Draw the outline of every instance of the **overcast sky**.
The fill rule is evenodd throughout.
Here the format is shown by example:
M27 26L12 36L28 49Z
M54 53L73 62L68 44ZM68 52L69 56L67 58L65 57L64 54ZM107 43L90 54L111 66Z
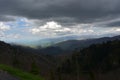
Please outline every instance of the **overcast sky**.
M84 39L88 38L97 37L111 36L118 35L120 34L120 0L0 0L0 40L9 41L7 42L26 41L32 41L46 38L50 38L66 36L73 36L75 35L80 36L80 39Z

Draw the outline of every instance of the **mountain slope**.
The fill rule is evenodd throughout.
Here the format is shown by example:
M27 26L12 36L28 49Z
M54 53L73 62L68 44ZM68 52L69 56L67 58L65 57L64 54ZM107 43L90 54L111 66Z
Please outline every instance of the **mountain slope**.
M65 80L69 79L72 80L76 80L76 78L79 78L80 80L119 80L120 78L118 75L119 75L120 71L120 40L116 40L112 41L109 41L105 43L99 44L95 44L90 46L90 47L80 50L73 52L73 55L62 63L62 66L58 67L57 72L62 75L63 74L68 76L66 79L66 76L63 76L63 80L65 79ZM89 78L87 79L85 79L85 78ZM110 76L113 75L115 76ZM83 78L84 78L84 79L81 79Z
M106 37L94 39L80 40L70 40L58 43L54 45L54 46L62 48L64 50L73 50L77 48L84 48L90 46L92 44L102 43L108 41L112 41L118 39L120 40L120 36L116 36L114 37Z
M29 50L32 48L27 48L16 46L12 46L8 44L1 41L0 42L0 64L3 64L16 67L17 68L22 69L24 71L31 72L31 73L45 76L48 75L49 72L52 67L53 69L55 65L56 67L56 62L58 61L55 61L53 57L49 57L48 59L48 56L39 54L36 52L32 50Z

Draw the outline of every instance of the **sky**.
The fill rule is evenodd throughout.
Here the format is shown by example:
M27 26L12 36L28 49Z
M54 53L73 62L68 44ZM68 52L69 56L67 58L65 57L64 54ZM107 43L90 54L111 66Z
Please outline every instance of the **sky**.
M118 35L120 34L120 4L120 0L0 0L0 40L2 40L8 42L23 42L34 41L42 39L50 38L54 38L66 36L79 36L79 39L100 38L98 37L109 37L113 36Z

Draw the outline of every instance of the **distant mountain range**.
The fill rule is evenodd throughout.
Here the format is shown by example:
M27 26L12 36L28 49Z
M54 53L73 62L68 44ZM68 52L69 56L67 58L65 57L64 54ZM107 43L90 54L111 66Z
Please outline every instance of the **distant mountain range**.
M88 38L88 36L86 35L84 35L84 39L83 40L82 36L76 35L72 35L70 36L66 36L51 38L47 38L38 40L23 42L13 43L11 44L15 44L16 46L16 44L24 46L28 46L34 48L38 48L39 47L44 48L52 46L57 47L55 46L60 47L61 47L65 49L70 47L74 49L74 45L76 45L81 44L79 45L81 48L84 47L85 44L85 48L88 44L88 46L94 43L102 42L107 40L111 40L113 38L113 40L116 39L120 38L118 37L120 36L112 37L95 38L97 37L93 36L93 38ZM77 46L76 47L77 49Z
M118 39L120 40L120 36L117 36L113 37L109 37L97 38L93 39L79 40L69 40L57 43L51 46L50 46L43 48L39 47L36 49L38 53L43 54L54 55L59 55L66 54L70 53L68 54L72 53L75 49L82 49L88 47L93 44L99 44L104 42L111 41Z
M79 40L69 40L58 43L53 46L59 47L64 50L73 50L79 48L84 48L90 46L91 44L95 44L102 43L108 41L110 41L118 39L120 40L120 34L119 36L109 37L97 38L93 39Z
M46 47L54 45L60 42L71 40L81 40L82 38L78 35L71 35L69 36L64 36L60 37L48 38L38 40L25 42L24 42L19 43L26 46L34 47L32 48L36 47L34 48L39 47ZM86 34L86 38L84 35L84 39L87 39L88 37Z

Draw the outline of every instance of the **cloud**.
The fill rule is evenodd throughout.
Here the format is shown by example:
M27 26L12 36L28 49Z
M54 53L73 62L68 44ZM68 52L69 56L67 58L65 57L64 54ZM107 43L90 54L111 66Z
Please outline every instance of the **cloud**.
M97 21L101 21L108 17L110 17L112 20L114 16L115 17L120 16L119 14L120 12L120 0L51 0L32 0L0 0L0 10L1 10L0 14L1 16L5 16L7 15L23 17L31 19L48 20L54 19L52 20L57 22L70 24L71 23L89 23ZM1 20L8 20L6 19L4 19L5 17L4 18L0 19ZM10 18L8 19L9 21L10 19Z
M58 22L52 21L51 22L47 22L47 23L41 26L34 27L29 29L29 30L32 34L37 36L38 37L40 36L44 37L42 36L47 37L53 37L58 36L56 37L60 36L58 37L62 36L75 35L77 35L82 36L84 39L83 35L89 35L88 39L91 35L91 37L96 35L96 37L100 37L102 34L102 36L107 35L105 36L112 34L118 34L116 35L120 34L120 28L116 27L111 27L113 28L109 27L97 27L101 25L97 23L89 24L78 24L67 27L63 26L62 25L57 23Z
M115 21L117 22L112 22L108 24L106 24L106 26L113 27L120 27L120 21Z
M30 29L30 32L33 34L40 34L44 36L55 36L65 34L71 33L71 29L69 28L61 27L63 26L57 23L58 22L50 21L52 22L48 22L42 26L40 26Z
M13 31L14 29L9 25L5 22L0 22L0 40L7 40L12 39L16 39L20 38L20 34L13 33L15 32ZM12 34L11 32L12 30ZM9 34L9 32L10 32L10 33Z
M1 22L0 23L0 36L1 40L8 41L8 42L12 41L10 42L22 41L24 42L26 40L34 40L32 39L37 40L47 38L59 37L68 36L79 36L81 40L82 39L85 39L99 37L97 38L101 37L110 36L119 35L120 33L120 28L116 26L109 27L107 26L111 24L112 23L119 22L120 20L120 18L116 19L109 20L97 22L89 23L76 23L73 25L63 25L63 24L56 21L50 20L52 21L47 21L36 19L29 19L22 17L17 17L15 21Z
M10 30L10 26L6 25L2 22L0 22L0 38L3 37L5 37L5 31Z
M3 15L5 14L1 15L0 16L0 21L5 21L3 22L10 21L14 21L16 17L15 16Z
M68 27L62 26L63 25L56 23L58 22L52 21L51 22L47 22L47 23L41 26L31 28L29 31L33 34L36 35L42 35L47 37L48 35L48 37L51 36L61 36L75 34L81 34L82 32L82 34L86 33L90 33L95 32L90 28L88 28L92 25L88 24L81 24Z
M10 29L10 26L6 25L2 22L0 22L0 31L5 31Z
M74 35L79 35L82 37L86 36L84 35L89 35L86 37L90 37L94 35L99 37L102 35L107 36L113 34L120 34L120 29L119 31L120 26L119 21L120 23L120 0L0 0L0 36L5 37L5 36L10 38L14 37L15 38L19 38L20 36L23 39L30 38L32 39L36 37L36 38L51 37L61 36ZM19 37L14 34L22 35L22 37L20 35Z

